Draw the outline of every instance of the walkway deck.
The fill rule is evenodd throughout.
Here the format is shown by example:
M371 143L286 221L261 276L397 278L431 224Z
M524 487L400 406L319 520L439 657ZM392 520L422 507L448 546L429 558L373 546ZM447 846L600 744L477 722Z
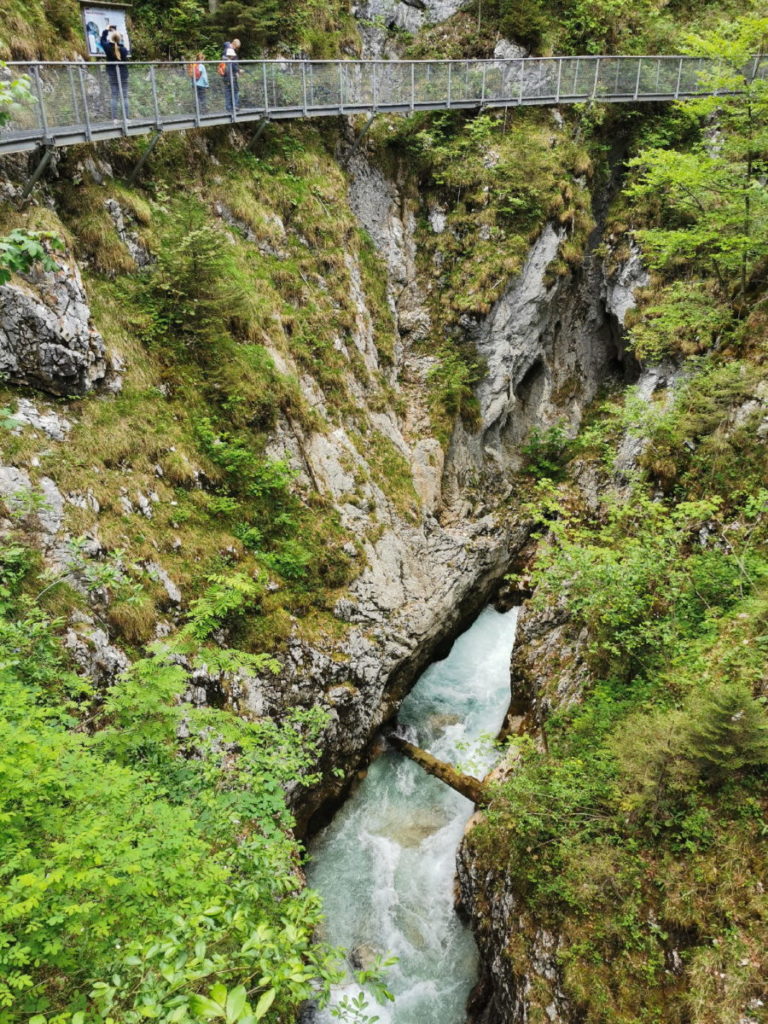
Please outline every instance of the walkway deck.
M233 110L231 82L217 74L217 62L208 63L209 89L196 88L184 63L129 63L128 87L118 95L113 107L106 67L91 62L8 64L10 75L28 75L35 102L0 129L0 155L150 133L278 119L450 109L571 104L593 101L626 103L667 101L707 94L706 73L715 69L707 59L676 56L584 56L506 60L416 61L240 61L238 104ZM765 62L756 59L747 74L766 76Z

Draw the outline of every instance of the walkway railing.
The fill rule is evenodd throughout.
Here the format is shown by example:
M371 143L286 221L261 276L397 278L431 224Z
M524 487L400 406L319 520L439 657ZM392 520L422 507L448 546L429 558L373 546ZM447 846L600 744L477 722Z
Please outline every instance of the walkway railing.
M147 133L262 120L367 113L574 103L664 101L707 94L703 72L715 70L712 62L701 58L674 56L582 56L507 60L398 61L241 61L237 78L217 74L218 62L207 62L208 88L198 85L186 63L129 63L123 67L81 62L8 64L5 76L27 75L34 100L0 130L0 153L21 152L42 146L55 147ZM765 75L765 67L757 58L748 75Z

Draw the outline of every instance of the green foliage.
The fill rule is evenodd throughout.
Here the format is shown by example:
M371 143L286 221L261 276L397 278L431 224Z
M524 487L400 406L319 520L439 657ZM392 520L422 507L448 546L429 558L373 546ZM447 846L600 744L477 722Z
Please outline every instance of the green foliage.
M571 441L562 424L557 423L545 428L534 427L531 431L528 439L521 449L521 453L524 459L523 470L538 479L549 479L555 481L561 479L572 447Z
M622 0L569 0L558 5L551 0L536 0L532 3L523 3L519 0L482 0L477 4L479 17L493 19L504 36L518 41L538 52L594 53L633 52L667 52L649 47L643 50L643 42L658 32L670 32L660 16L664 6L654 0L648 0L635 4Z
M443 441L447 441L452 424L459 417L469 426L477 423L479 408L474 391L474 386L482 376L477 360L456 347L446 343L438 352L438 362L429 370L428 381L431 387L431 403L437 415L439 435Z
M711 280L698 281L676 280L663 289L654 299L643 305L642 316L631 329L632 347L638 358L653 364L680 352L690 354L710 351L728 338L735 325L732 310L719 299L716 288Z
M712 783L724 783L746 768L759 768L768 765L768 719L764 707L757 703L745 685L739 683L717 687L705 693L695 708L688 730L689 755L703 776Z
M148 53L180 59L202 48L212 60L219 57L222 41L239 37L242 43L241 56L246 59L255 59L263 55L265 49L305 49L318 56L333 56L338 54L341 42L347 41L349 13L342 3L320 4L315 0L297 0L287 5L281 5L275 0L222 0L218 4L210 5L202 0L136 0L134 22L138 29L136 37L139 46ZM327 38L324 46L321 37L324 33Z
M285 24L283 8L278 0L223 0L218 6L213 19L213 24L226 39L239 38L244 42L243 56L250 57L259 56L261 50L277 42L281 37L281 32Z
M768 199L763 184L768 152L768 82L761 78L743 78L768 29L768 18L744 17L706 35L691 36L688 43L695 53L718 60L718 69L703 78L714 94L688 103L688 116L698 117L702 129L698 140L686 151L650 146L629 162L639 172L625 193L656 221L635 231L649 266L658 275L654 294L648 296L630 332L638 356L652 361L680 350L684 355L708 350L732 336L736 319L743 318L750 293L764 285L767 256ZM710 127L714 119L717 128L715 136Z
M30 78L25 75L18 75L14 73L13 77L0 79L0 126L33 102L33 98L30 89ZM0 60L0 74L7 75L7 65Z
M34 232L20 229L16 229L6 236L0 238L0 285L6 283L13 273L28 273L37 262L47 271L57 271L59 267L47 249L64 250L64 243L52 232Z
M320 915L316 896L302 889L296 872L299 852L289 833L293 820L285 804L284 785L309 780L323 717L313 712L295 712L282 723L245 721L226 712L197 708L180 700L188 684L188 669L178 655L195 649L208 671L254 671L277 668L273 660L202 648L199 643L253 595L252 583L236 579L212 581L212 592L191 610L189 629L141 659L102 696L66 669L53 622L23 595L36 572L30 551L21 544L6 546L0 558L0 880L0 1022L117 1020L130 1024L151 1019L177 1024L220 1018L229 1024L284 1019L334 975L327 953L311 940Z
M734 554L708 550L684 559L681 552L702 525L717 522L718 501L681 502L670 509L648 497L637 487L630 502L610 502L604 524L598 530L574 527L567 517L551 523L551 541L542 549L536 569L539 602L565 595L572 615L590 631L592 653L597 669L625 678L652 667L681 635L690 635L715 608L729 606L743 581L744 566Z
M748 420L738 429L730 423L731 410L750 400L759 387L759 372L750 361L709 357L688 358L686 376L678 383L670 402L649 403L629 398L625 408L624 426L635 437L644 439L640 465L667 494L680 489L693 497L718 496L728 508L738 508L742 499L751 501L765 478L765 453L763 447L752 442L755 425Z
M160 338L168 336L181 339L198 351L209 348L222 338L231 322L237 308L238 294L233 280L234 262L231 245L222 232L204 222L199 212L192 212L187 223L182 218L171 226L172 233L158 254L157 266L148 281L150 306L153 312L153 334Z

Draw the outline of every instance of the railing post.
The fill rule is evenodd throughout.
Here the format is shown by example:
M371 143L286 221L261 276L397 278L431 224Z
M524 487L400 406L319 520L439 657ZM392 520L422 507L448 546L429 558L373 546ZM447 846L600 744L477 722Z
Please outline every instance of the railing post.
M412 113L415 108L415 64L412 60L410 68L411 76L411 94L410 107Z
M593 100L595 99L597 88L599 76L600 62L600 57L595 57L595 71L592 89L590 99Z
M197 61L196 57L191 66L192 70L191 81L194 95L195 117L195 121L196 127L200 128L200 112L199 93L196 81Z
M577 91L578 77L580 62L580 57L577 56L575 63L574 74L571 94L576 97Z
M638 67L635 86L634 95L634 99L637 100L638 99L642 65L642 57L638 57Z
M127 98L124 93L122 75L122 64L117 64L116 68L118 87L122 117L123 136L127 136L128 120Z
M308 112L307 101L307 91L306 68L306 61L301 61L302 81L302 92L303 102L302 107L304 116L307 116Z
M235 78L234 69L231 62L227 62L227 72L231 104L231 119L232 123L237 123L236 95L235 88Z
M484 61L482 67L481 92L480 100L481 106L484 106L486 89L486 81L487 65Z
M162 126L157 90L156 73L155 64L150 64L150 79L152 90L153 107L155 118L155 126L158 131L161 130Z
M518 104L522 104L524 95L524 88L525 66L523 59L519 59L520 73L519 93L518 98Z
M338 65L339 71L339 103L340 113L344 114L344 75L343 62L340 61Z
M452 99L451 92L452 94L452 62L448 62L448 67L447 94L447 107L450 108L451 107Z
M48 123L44 104L42 87L38 65L36 63L33 67L33 78L35 86L35 90L38 103L41 126L43 133L43 139L47 142L49 135Z
M683 65L683 57L681 56L679 60L678 72L676 86L674 96L676 100L679 97L681 80Z
M557 79L555 100L558 105L560 101L561 78L562 76L562 64L563 58L558 58L558 72Z
M262 61L262 75L264 95L264 116L268 118L269 112L268 82L267 75L267 66L265 61Z
M377 75L376 73L377 69L377 65L375 61L371 64L372 74L372 108L373 112L376 112L378 104Z
M83 68L80 64L78 67L81 97L83 105L86 134L86 140L90 143L92 136L90 118L88 107L87 92L85 84L85 73Z

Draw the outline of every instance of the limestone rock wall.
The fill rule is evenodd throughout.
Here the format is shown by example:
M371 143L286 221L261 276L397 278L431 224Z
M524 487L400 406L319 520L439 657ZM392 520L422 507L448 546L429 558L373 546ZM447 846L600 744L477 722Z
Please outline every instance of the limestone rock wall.
M55 395L80 395L107 381L110 369L103 339L92 325L90 310L78 267L74 261L59 259L61 267L57 273L35 270L25 277L23 284L10 283L0 287L0 376L16 384L28 385Z
M607 311L601 267L588 257L582 270L551 282L547 271L561 242L558 230L546 226L532 247L523 271L513 280L487 317L462 325L488 368L478 388L480 423L473 431L458 423L446 452L432 434L427 378L435 359L418 346L431 330L430 314L417 268L416 229L419 199L407 185L407 170L393 176L376 167L359 150L346 157L350 206L370 235L386 267L388 304L397 341L387 363L377 352L373 319L362 284L363 276L352 252L346 258L355 310L354 329L335 345L348 362L343 385L382 442L410 469L413 490L399 503L375 473L375 451L365 451L343 418L335 417L316 381L284 351L269 350L279 371L294 377L322 425L313 429L281 414L268 442L268 455L288 460L297 473L297 486L331 500L351 538L346 554L360 569L333 612L343 627L334 635L309 640L296 628L279 677L196 678L190 700L229 701L235 711L280 715L293 706L322 706L330 713L322 762L323 784L303 798L299 811L305 820L344 787L330 769L340 769L347 780L363 759L377 728L395 712L401 698L438 649L483 608L527 537L506 508L519 444L532 426L563 418L574 425L615 359L613 319ZM59 395L73 395L110 382L111 371L102 337L94 330L78 269L69 260L61 272L6 286L0 322L0 366L10 380ZM88 623L77 626L71 648L101 681L123 663L109 648L113 638L94 634ZM106 207L117 235L141 265L146 256L121 204L107 200ZM127 515L142 515L151 531L153 496L129 494L127 488L119 499ZM172 608L179 610L179 590L170 575L164 583ZM67 530L58 523L56 541L44 542L60 554L67 542ZM239 227L231 211L221 203L214 211L231 226ZM63 494L63 508L89 500L87 494ZM59 444L66 444L66 419L57 426ZM383 401L382 380L391 396ZM155 576L165 571L158 561Z
M481 952L482 976L473 998L468 1020L473 1024L527 1024L537 1018L556 1024L573 1024L580 1019L577 1007L573 1006L565 993L558 953L563 937L528 914L504 871L489 869L465 841L457 857L458 899L469 917ZM546 722L552 712L577 702L591 677L587 659L588 633L573 621L564 599L542 607L524 603L519 613L516 641L511 660L511 728L525 732L543 747L546 743ZM608 359L621 356L621 332L626 314L635 304L634 292L646 279L638 251L633 249L628 260L610 275L602 273L603 265L594 264L587 274L600 272L585 296L590 312L582 327L596 330L595 338L603 338L603 347L591 352L585 346L580 353L599 376L599 368L593 361L600 350ZM598 511L601 496L608 488L620 493L642 447L642 440L628 433L620 444L612 473L584 463L573 467L573 475L585 507ZM642 372L637 383L637 395L648 401L657 390L674 385L675 373L671 367L649 367ZM504 396L489 392L489 406L504 411ZM468 824L468 833L481 817L478 813ZM598 312L602 303L604 314L601 322Z

